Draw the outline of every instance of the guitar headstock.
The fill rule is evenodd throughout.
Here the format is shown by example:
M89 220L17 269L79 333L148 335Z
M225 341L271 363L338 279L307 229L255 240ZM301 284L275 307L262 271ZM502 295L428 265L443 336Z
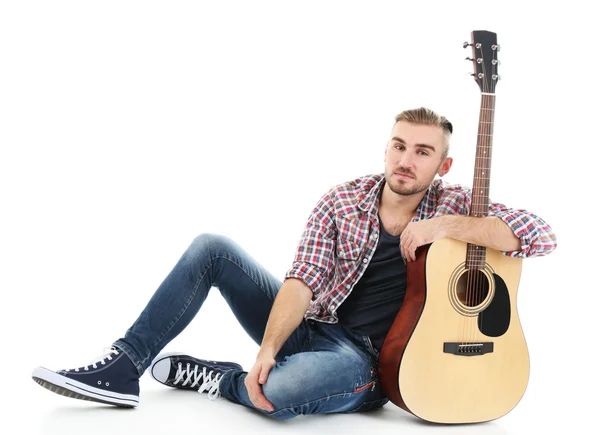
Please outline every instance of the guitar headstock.
M500 78L498 71L499 62L498 58L498 54L500 47L497 43L497 37L496 33L487 31L473 31L471 34L471 43L464 42L463 48L472 47L472 58L467 57L466 60L472 61L474 70L473 76L480 88L481 92L495 94L495 87Z

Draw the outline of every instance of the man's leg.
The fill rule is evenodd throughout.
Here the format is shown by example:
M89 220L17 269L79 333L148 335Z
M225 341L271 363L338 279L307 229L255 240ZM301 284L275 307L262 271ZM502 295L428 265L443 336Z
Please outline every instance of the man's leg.
M235 242L224 236L212 234L200 234L191 244L157 290L139 317L127 331L124 337L113 344L124 351L135 364L141 376L157 354L187 326L198 312L212 287L218 288L241 325L254 341L260 345L273 302L280 288L282 283L257 262ZM304 320L287 341L279 354L280 361L285 355L299 352L307 337L308 329Z
M242 326L256 343L260 344L274 299L282 284L235 243L226 237L212 234L202 234L195 239L156 291L138 318L127 331L124 337L115 342L112 349L100 360L87 366L53 372L43 367L36 368L31 377L46 389L69 397L135 408L139 402L139 379L156 355L189 324L204 302L211 287L218 288ZM299 351L307 339L308 329L306 322L302 321L283 346L276 360L281 360L285 356Z
M381 407L389 400L383 395L377 375L377 354L365 337L352 333L339 324L332 325L309 321L309 339L305 345L304 352L288 356L274 366L262 388L264 396L273 404L275 411L269 412L256 408L249 399L244 382L247 372L235 370L224 373L219 385L221 395L232 401L258 410L263 413L278 419L289 419L299 415L325 413L341 413L373 410Z

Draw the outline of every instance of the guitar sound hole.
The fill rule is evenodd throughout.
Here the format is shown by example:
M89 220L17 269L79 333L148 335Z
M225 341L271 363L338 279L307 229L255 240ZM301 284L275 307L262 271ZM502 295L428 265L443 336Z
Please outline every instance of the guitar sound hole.
M457 284L457 297L462 304L468 307L474 307L480 305L486 298L489 292L489 283L486 275L478 269L471 269L464 272L459 278Z

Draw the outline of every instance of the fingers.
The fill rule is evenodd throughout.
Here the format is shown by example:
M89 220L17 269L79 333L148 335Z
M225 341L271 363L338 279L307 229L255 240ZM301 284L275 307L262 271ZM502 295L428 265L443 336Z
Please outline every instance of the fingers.
M408 249L410 236L408 233L405 232L401 234L400 241L400 247L402 258L403 256L403 261L411 261L411 258L409 248Z
M406 235L401 236L401 241L400 246L401 254L406 261L415 261L416 257L415 253L416 251L416 247L410 235L406 233Z
M274 411L273 405L267 400L262 391L262 388L260 384L265 384L271 367L267 365L257 362L250 373L246 377L244 382L247 389L249 398L255 407L270 412Z
M259 377L259 383L261 384L265 384L267 380L270 371L270 367L265 367L265 365L262 365Z

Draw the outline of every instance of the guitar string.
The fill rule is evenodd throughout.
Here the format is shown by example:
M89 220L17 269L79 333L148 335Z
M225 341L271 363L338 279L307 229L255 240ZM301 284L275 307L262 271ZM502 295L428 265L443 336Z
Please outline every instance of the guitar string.
M488 128L491 124L492 114L490 110L491 96L486 95L482 95L481 102L482 112L480 118L482 122L479 126L480 137L478 151L476 168L483 169L482 177L476 172L474 183L476 187L475 193L479 192L483 193L483 203L479 203L480 210L476 210L478 217L483 218L488 214L484 207L490 200L486 201L486 197L488 192L484 192L484 180L489 179L489 165L485 164L489 161L489 143L490 138ZM483 295L483 288L485 284L484 275L480 268L485 268L485 249L477 245L473 246L474 268L473 266L474 282L474 287L472 291L471 307L475 307L481 303ZM470 343L477 343L479 336L479 315L475 314L469 323L471 332L469 339ZM489 94L486 66L485 60L482 63L483 80L482 80L484 92ZM480 48L480 52L478 58L484 59L483 49ZM488 154L485 156L482 155L482 151Z
M489 138L486 127L491 115L490 111L488 110L489 96L482 95L481 107L484 109L481 117L484 124L480 124L481 142L482 148L487 153L487 142ZM487 177L483 178L477 177L479 191L484 193L483 199L483 204L480 203L481 210L477 210L480 218L484 218L485 213L486 197L484 190L484 179L490 176L485 172L489 170L486 164L486 159L481 154L478 159L482 160L478 166L483 166L483 175ZM476 277L475 290L475 299L472 305L475 306L481 301L481 277L482 273L479 268L483 266L481 258L477 258L475 270ZM476 343L478 338L479 326L478 324L479 316L475 315L471 324L472 331L471 343ZM484 92L488 93L487 84L487 74L485 61L482 62L483 82ZM484 58L483 50L481 49L480 58ZM483 251L478 246L475 251ZM489 161L489 153L487 157Z
M476 285L477 262L475 257L476 245L470 244L469 247L470 260L469 271L470 284L468 290L468 294L467 305L469 310L473 305L473 294L475 293L474 288ZM467 336L464 338L467 345L465 348L467 352L469 351L468 343L472 341L473 328L472 324L473 320L469 314L466 318L467 326ZM472 194L473 191L476 195L480 188L479 183L479 179L477 175L478 162L477 147L476 152L476 160L474 178ZM481 122L485 112L482 111L483 98L480 105L480 112L478 130L478 146L480 143L482 125ZM472 198L472 213L477 217L478 210L476 208L474 202L474 198ZM475 50L474 59L479 59L479 53ZM477 75L477 68L475 68L475 72Z
M475 274L476 266L474 251L474 245L470 244L468 245L468 259L470 264L468 264L468 277L466 293L466 298L467 312L473 304L473 288L476 284L475 282L476 278ZM472 320L470 315L466 315L464 320L466 324L466 333L463 338L464 342L463 344L467 345L464 349L468 352L468 344L471 338L472 330ZM478 180L475 172L474 184L472 192L477 192ZM477 60L478 56L475 43L473 40L473 58ZM481 133L481 122L478 127L478 132ZM478 212L472 208L471 214ZM476 163L475 167L477 168L477 152L476 155ZM475 72L477 75L477 69L475 66ZM480 121L482 114L480 109L480 111ZM473 205L473 198L472 200L472 207Z
M491 165L495 106L496 99L495 96L495 82L493 77L496 73L496 64L492 62L490 80L484 82L490 84L491 95L485 95L484 98L488 103L484 105L490 110L486 110L487 119L484 125L484 129L486 136L484 136L485 144L485 151L486 155L482 157L484 161L486 169L485 177L482 179L486 181L484 200L486 200L486 206L483 211L485 216L489 216L489 181L491 178ZM482 282L479 291L478 301L483 302L483 299L489 296L490 298L494 295L490 295L492 283L484 273L480 274ZM484 246L482 249L482 267L485 268L487 263L487 251ZM484 321L485 310L481 312L478 320L482 325ZM477 333L482 339L484 335L477 324ZM492 50L492 57L496 59L496 50ZM484 74L484 78L486 77L485 72L485 61L483 64Z
M483 150L483 155L481 155L483 169L485 177L481 179L480 184L485 184L485 186L480 186L480 190L484 193L481 214L481 219L489 215L489 184L491 160L491 130L494 114L494 96L490 95L482 95L482 106L489 110L485 110L483 115L484 123L481 129L484 135L482 136ZM473 338L473 343L479 343L478 337L482 336L479 327L479 320L483 321L483 311L480 314L475 316L474 326L475 334ZM481 294L485 281L483 272L477 271L478 275L477 294L477 302L481 303L483 295ZM482 49L481 58L483 59L482 64L484 88L488 94L491 89L487 89L488 79L485 60ZM477 250L482 252L482 257L479 262L479 267L485 270L486 262L486 250L484 246ZM478 390L476 387L474 392L476 404ZM483 282L479 282L480 278Z
M467 276L465 287L464 302L466 306L467 313L463 316L461 330L460 344L465 345L469 339L470 327L470 321L468 311L471 301L472 275L472 261L473 257L471 244L467 244L466 272ZM477 59L476 47L474 41L472 41L473 58ZM476 188L477 179L475 177L473 189ZM474 64L474 72L477 74L476 64ZM462 349L466 349L466 347L459 347L459 351ZM471 208L471 214L473 214L473 208ZM481 116L481 110L480 112L480 118ZM473 206L473 200L471 204Z
M483 158L486 172L484 180L487 182L484 197L487 207L484 207L485 215L489 217L489 181L491 178L491 165L494 121L495 111L495 82L492 77L496 72L496 66L492 61L490 81L485 80L486 86L489 82L491 89L491 95L485 95L484 98L488 103L484 105L492 110L487 110L487 119L484 128L486 135L484 138L486 144L485 149L486 154ZM480 294L477 301L482 302L485 297L488 296L491 290L491 283L485 274L481 274L482 283L479 290ZM480 313L476 330L479 336L483 338L483 334L478 325L484 323L485 310ZM482 247L482 266L484 269L487 263L486 259L487 253L486 249ZM496 51L492 49L492 57L495 57ZM485 61L483 64L485 79Z

